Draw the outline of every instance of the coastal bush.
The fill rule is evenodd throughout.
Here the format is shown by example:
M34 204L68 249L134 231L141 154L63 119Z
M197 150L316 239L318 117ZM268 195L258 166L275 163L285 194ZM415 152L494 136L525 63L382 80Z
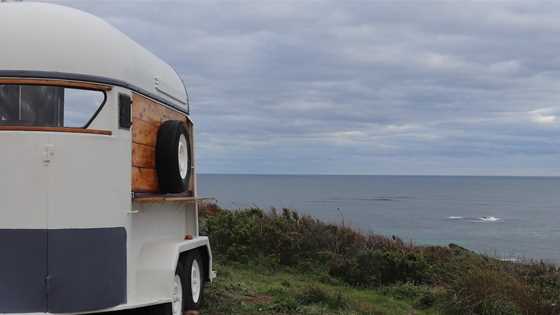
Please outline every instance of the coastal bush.
M384 295L392 297L396 299L403 300L410 302L418 309L422 310L431 308L445 295L445 291L441 289L432 287L425 285L418 285L411 283L402 283L383 287L381 291Z
M392 251L373 250L365 249L351 256L342 257L332 262L329 273L344 280L353 285L362 286L375 287L402 282L419 283L427 282L429 266L421 253L406 252L391 250Z
M333 294L322 288L317 286L309 286L304 288L297 298L298 302L304 305L317 304L321 304L326 306L331 309L343 309L348 308L349 302L347 298L339 291Z
M528 284L542 302L540 303L551 305L557 303L560 296L560 270L557 266L540 261L527 261L524 263L517 263L509 262L503 264L503 270L518 277ZM558 307L556 313L560 313Z
M414 300L418 298L422 295L427 291L430 291L429 288L424 287L415 285L411 283L403 283L399 284L387 286L382 289L381 292L386 295L391 296L398 299L405 300Z
M203 234L211 235L212 246L217 254L229 260L246 262L250 259L258 260L262 257L272 257L281 265L301 267L310 264L315 265L328 263L333 256L351 257L366 249L376 249L383 250L390 249L401 250L402 242L397 239L393 240L374 235L366 236L349 228L325 223L309 216L300 216L294 210L284 209L280 212L274 210L267 212L260 209L249 209L233 211L218 210L214 208L211 215L202 220ZM203 209L201 216L206 215Z
M415 288L431 286L430 290L407 300L412 301L420 309L437 305L444 314L532 314L537 315L560 314L560 271L557 266L540 262L505 262L473 252L454 244L447 246L419 246L404 242L395 236L389 237L372 234L364 234L347 227L322 222L310 216L300 215L295 211L289 209L265 211L256 208L232 211L223 210L214 205L209 212L201 207L201 232L209 235L215 256L217 260L247 264L272 271L282 267L314 274L328 282L342 281L352 286L373 288L382 290L391 286L396 297L414 293ZM287 312L297 310L299 305L315 299L332 299L311 288L296 299L277 300L273 308ZM395 290L400 285L401 291Z
M457 277L448 288L448 299L445 308L448 313L465 314L544 314L540 308L537 301L533 299L532 293L529 287L518 279L498 269L490 267L484 269L476 267Z

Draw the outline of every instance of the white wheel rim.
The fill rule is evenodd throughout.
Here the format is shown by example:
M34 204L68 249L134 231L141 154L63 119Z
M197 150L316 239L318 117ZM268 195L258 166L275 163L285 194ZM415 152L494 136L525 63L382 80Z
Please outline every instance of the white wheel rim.
M172 309L173 315L184 315L182 314L183 302L183 291L182 286L181 279L179 275L175 275L174 282L172 300Z
M181 134L179 141L178 148L178 159L180 175L182 179L185 179L187 175L188 169L188 149L186 139L184 135L185 134Z
M191 288L192 298L194 303L198 303L200 296L202 282L201 281L201 277L200 268L197 260L195 259L192 264L191 273Z

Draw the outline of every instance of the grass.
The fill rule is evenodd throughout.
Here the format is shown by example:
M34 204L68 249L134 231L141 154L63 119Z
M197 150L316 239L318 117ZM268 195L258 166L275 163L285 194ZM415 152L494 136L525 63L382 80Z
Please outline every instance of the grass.
M438 314L434 309L419 309L414 306L417 298L417 294L422 288L408 288L408 294L402 294L399 289L394 287L392 291L354 288L324 274L308 273L300 272L286 268L282 270L268 270L261 266L254 266L246 264L232 263L225 264L221 262L215 266L218 272L218 277L214 283L206 288L204 306L200 313L209 315L228 314L317 314L327 315L344 314L384 314L388 315L423 314Z

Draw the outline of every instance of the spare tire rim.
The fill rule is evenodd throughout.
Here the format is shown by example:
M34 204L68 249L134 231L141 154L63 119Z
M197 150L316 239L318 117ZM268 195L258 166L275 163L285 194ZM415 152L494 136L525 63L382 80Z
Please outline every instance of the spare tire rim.
M178 149L178 157L179 169L180 175L183 180L186 179L188 171L188 151L187 142L185 137L182 133L179 140Z
M195 259L192 264L191 273L191 288L192 298L194 303L198 303L200 297L201 287L202 282L201 281L201 277L200 268L197 260Z

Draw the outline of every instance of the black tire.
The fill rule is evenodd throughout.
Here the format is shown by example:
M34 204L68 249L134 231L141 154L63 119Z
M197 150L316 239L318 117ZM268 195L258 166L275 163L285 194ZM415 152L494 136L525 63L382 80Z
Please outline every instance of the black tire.
M181 193L187 190L191 175L192 169L191 145L189 136L184 122L174 120L170 120L163 123L160 127L158 132L156 148L156 167L160 190L161 193ZM180 170L179 149L181 136L185 137L187 149L187 157L186 166L187 170L185 176L183 177Z
M199 310L201 305L204 293L204 283L206 278L205 271L202 258L198 250L194 250L186 253L187 254L182 255L177 268L177 273L180 277L182 282L183 292L183 311ZM200 272L200 291L198 301L194 301L192 292L191 281L191 272L194 261L196 261L198 264Z

